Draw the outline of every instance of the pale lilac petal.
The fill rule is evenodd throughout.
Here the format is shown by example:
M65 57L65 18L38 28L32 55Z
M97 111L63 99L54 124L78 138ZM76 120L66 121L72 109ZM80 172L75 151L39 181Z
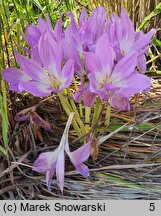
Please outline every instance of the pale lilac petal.
M135 94L140 92L144 90L149 88L151 86L151 82L150 78L147 77L147 76L137 73L139 72L134 72L134 73L130 75L130 76L125 79L121 80L118 84L117 82L117 87L120 87L120 90L116 91L117 93L118 94L123 97L128 98Z
M144 54L148 54L148 51L151 47L151 45L146 46L144 49L143 49L139 51L139 56L143 55Z
M112 15L112 19L114 23L114 27L113 31L114 35L113 35L115 40L117 40L115 42L119 43L123 38L124 35L123 34L122 25L121 20L114 12Z
M83 69L83 64L80 57L76 44L74 44L74 40L72 36L71 37L71 34L69 38L67 34L66 33L66 37L64 41L64 52L65 56L68 60L73 59L74 61L75 72L79 75L81 75L81 73Z
M134 70L136 66L137 62L138 53L136 52L134 52L130 54L125 57L122 58L116 65L112 73L111 78L113 81L113 83L115 83L119 81L120 80L124 79L130 75Z
M95 51L100 60L102 64L103 70L107 71L105 72L109 74L110 74L113 66L114 58L114 52L109 41L108 35L106 33L102 35L99 39L96 45L96 51Z
M112 15L109 20L108 19L105 25L105 32L108 34L109 38L110 41L112 46L114 46L116 42L117 39L115 31L116 27L115 29L115 21L112 20Z
M83 98L84 105L88 107L92 107L95 101L96 95L96 94L92 92L90 90L88 91L84 91Z
M113 90L118 90L120 88L115 86L115 85L109 83L105 83L105 85L104 85L106 90L108 91Z
M51 191L51 187L52 179L56 171L56 167L54 166L52 169L46 172L46 182L48 190L49 191Z
M143 53L143 55L139 56L137 60L137 66L138 70L142 73L145 73L146 71L146 57Z
M65 165L64 156L64 148L62 152L62 149L59 153L58 160L57 158L56 170L56 174L57 182L62 193L63 193L64 183L64 169Z
M34 80L39 81L45 83L49 83L48 77L47 75L38 64L30 59L27 58L21 55L16 51L15 52L15 53L17 61L26 74L32 78Z
M44 84L40 82L33 81L30 81L26 82L20 83L21 88L22 88L26 91L27 91L33 95L39 97L44 97L50 95L51 91L52 93L50 86Z
M78 29L77 23L76 22L74 18L74 16L71 12L67 12L67 16L69 16L71 20L71 24L69 24L69 26L72 30L74 34L77 33Z
M142 31L137 31L139 32L135 32L135 41L136 41L144 36L146 34Z
M75 167L78 172L83 176L85 177L85 178L89 176L89 170L88 166L82 163L83 164L76 165Z
M96 42L98 38L102 35L103 31L103 29L102 25L104 24L106 17L106 13L105 9L101 6L97 8L93 10L93 11L89 19L89 23L90 29L93 34L94 38L93 39L94 41L92 42Z
M62 61L63 57L63 51L64 53L63 47L64 49L63 44L63 43L61 40L58 44L57 42L57 47L54 47L57 49L55 51L56 55L55 53L56 66L56 70L57 74L59 74L61 70ZM67 64L72 65L72 63L73 60L72 59L70 63ZM72 66L71 67L70 69L72 70ZM69 66L68 67L69 69Z
M63 38L62 23L62 18L60 18L57 22L54 29L54 34L53 32L55 40L58 42L62 40Z
M154 35L156 32L156 30L155 29L151 29L148 33L144 34L141 38L140 36L139 39L135 41L134 46L137 50L139 50L143 48L148 45L151 41L151 39Z
M124 7L122 7L121 12L121 20L122 24L121 22L123 28L124 38L125 40L132 44L133 44L135 36L135 33L134 26L131 20L126 12Z
M74 98L75 102L79 103L82 99L84 104L84 105L90 107L92 107L94 103L96 95L95 93L91 92L89 88L89 84L87 83L83 83L83 81L79 88L77 92L74 94Z
M34 25L32 24L30 25L28 25L26 29L27 41L30 46L37 45L38 45L38 42L40 38L41 34L40 30Z
M44 31L41 36L39 42L38 48L40 59L43 64L47 69L48 67L48 66L54 63L55 65L55 61L57 48L56 42L47 31Z
M87 13L84 7L81 12L80 19L79 20L79 24L81 28L86 22L87 20Z
M50 189L52 178L56 170L56 165L58 157L58 151L57 149L53 152L51 152L41 153L35 162L34 161L33 168L31 168L35 171L40 172L46 172L46 180L47 186L49 191L51 191L51 187Z
M99 58L95 53L84 52L85 57L87 66L90 72L92 72L97 71L95 72L103 71L100 59Z
M46 15L46 22L48 27L51 32L52 30L52 26L50 17L48 13Z
M52 29L50 21L49 22L49 19L47 23L44 19L40 18L38 20L38 27L42 34L45 30L46 31L52 32Z
M101 22L96 23L96 24L100 23L101 25L104 24L106 17L106 12L104 8L105 7L100 6L96 8L95 8L92 13L90 17L91 22L92 20L96 21L94 20L98 20ZM96 30L97 32L97 29Z
M78 88L80 89L76 92L75 92L74 96L74 100L77 104L78 103L81 101L83 92L83 89Z
M91 141L88 141L87 143L80 147L76 150L72 152L70 152L69 147L68 149L69 144L66 145L66 151L68 155L70 158L70 159L74 166L76 166L84 162L89 158L90 154Z
M138 51L134 48L133 44L130 43L132 42L127 41L124 37L124 39L120 41L120 47L121 57L116 59L118 60L117 61L121 59L123 57L135 51L135 50Z
M10 85L10 90L18 92L22 92L24 89L19 86L20 81L25 82L29 82L27 81L31 80L31 77L30 77L22 71L18 69L14 68L8 68L4 70L3 71L4 78Z
M8 68L4 70L2 71L4 72L2 72L6 81L13 84L18 84L19 81L26 81L26 82L32 79L30 78L32 77L30 77L23 72L25 71L22 71L16 68Z
M56 150L53 152L49 152L41 153L34 163L33 166L33 170L39 172L46 172L52 170L55 166L56 168L56 164L58 155L58 151Z
M44 66L48 69L50 74L54 74L57 77L61 70L61 66L63 55L63 42L61 41L58 43L53 39L49 33L45 31L42 35L40 39L38 48L39 52L40 59Z
M73 79L74 73L74 62L71 58L71 60L68 60L65 64L63 68L60 76L60 80L62 84L61 88L59 89L63 89L70 86Z
M89 88L91 92L96 94L102 99L104 99L106 96L106 91L105 87L106 79L104 82L104 77L100 75L99 76L99 71L95 73L92 73L88 74L88 77L90 81L90 86Z
M36 46L32 47L31 54L31 59L35 62L42 66L42 62L41 62L38 50L38 47L34 47Z
M112 107L120 110L126 110L124 111L129 110L130 110L130 106L129 99L122 97L119 95L115 93L111 92L111 94L108 102L109 102Z

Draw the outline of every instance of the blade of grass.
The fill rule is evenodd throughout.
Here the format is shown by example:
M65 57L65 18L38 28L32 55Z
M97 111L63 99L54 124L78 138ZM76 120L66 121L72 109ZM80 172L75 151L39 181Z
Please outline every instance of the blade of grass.
M147 16L146 16L137 29L137 31L140 31L151 19L152 18L160 13L161 13L161 3L159 3L157 7Z

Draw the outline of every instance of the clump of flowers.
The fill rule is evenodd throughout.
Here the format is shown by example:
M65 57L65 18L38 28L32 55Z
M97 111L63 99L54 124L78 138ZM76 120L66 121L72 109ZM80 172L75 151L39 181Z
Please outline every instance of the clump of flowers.
M71 121L74 128L79 136L84 135L88 130L85 126L82 118L83 113L82 109L85 108L85 119L86 123L92 121L92 127L98 123L98 119L102 109L107 106L107 112L106 119L110 117L109 106L121 110L130 110L130 106L129 99L135 94L150 88L151 84L151 79L144 75L146 68L146 56L151 40L155 33L155 28L145 34L142 31L136 32L132 23L124 8L122 7L120 17L113 13L108 20L104 7L99 7L93 10L92 14L88 17L85 9L82 10L79 20L75 20L73 13L66 14L70 17L71 21L63 32L62 27L62 21L60 17L53 31L49 18L44 19L38 19L38 27L32 24L26 27L26 35L21 35L30 48L23 48L26 53L29 57L24 56L15 51L17 61L22 69L12 68L8 68L3 71L5 80L10 84L10 90L18 92L26 91L38 97L45 97L51 94L52 92L57 94L63 107L69 118L68 122L59 147L53 152L42 153L36 161L33 166L36 171L46 172L46 177L49 190L50 184L53 174L56 173L57 179L60 188L63 192L64 180L64 150L66 152L77 170L84 176L88 176L88 171L87 167L83 162L88 159L90 152L90 146L92 140L85 141L86 144L74 152L69 151L68 135L69 126ZM71 85L74 86L75 92L71 91ZM92 116L91 109L94 106L94 111ZM73 111L75 115L71 117ZM109 124L105 121L107 126Z

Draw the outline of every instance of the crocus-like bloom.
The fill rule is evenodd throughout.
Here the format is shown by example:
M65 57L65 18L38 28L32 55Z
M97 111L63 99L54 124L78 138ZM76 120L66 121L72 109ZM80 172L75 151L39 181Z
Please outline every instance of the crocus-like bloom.
M69 129L74 113L71 113L68 120L67 124L61 139L59 147L56 150L52 152L48 152L40 154L38 158L34 163L33 166L33 170L37 171L38 172L46 172L46 180L48 188L48 190L51 190L51 183L53 175L56 173L57 182L61 192L63 192L64 184L64 176L65 160L64 153L66 152L74 166L79 173L85 177L89 176L89 170L88 168L83 162L87 160L90 154L90 141L85 144L78 149L72 152L70 151L69 146L68 135Z
M65 31L65 36L64 43L65 55L67 59L74 59L75 65L75 73L80 77L80 81L81 83L78 91L77 91L74 96L74 100L77 102L81 102L79 101L83 100L84 105L87 106L91 107L93 104L95 100L95 94L90 91L89 86L89 82L87 76L88 72L86 69L84 58L84 51L94 51L96 42L98 39L103 33L104 29L103 27L105 22L106 16L106 12L103 7L99 7L95 9L94 9L90 17L88 19L85 9L82 9L82 10L78 24L75 22L74 17L71 13L68 13L71 19L71 25L70 23Z
M33 24L28 25L26 29L26 36L21 33L21 34L23 38L27 43L30 46L31 50L27 50L27 49L21 46L20 47L29 54L31 55L31 59L39 64L43 66L43 64L41 61L39 54L39 41L41 37L41 36L45 31L49 33L53 39L57 42L61 41L63 39L64 35L62 31L62 22L61 17L58 21L55 26L54 30L53 32L49 17L47 15L46 17L46 21L40 18L38 20L38 26L36 26Z
M52 92L58 92L63 91L64 88L69 87L72 81L74 73L74 63L72 59L66 61L62 69L63 51L63 44L61 40L58 44L47 31L44 31L41 36L39 40L38 51L39 49L39 56L42 63L44 67L43 68L36 62L19 54L19 53L15 51L17 61L21 67L21 70L14 68L8 68L5 70L3 72L5 80L10 83L10 89L18 92L27 91L32 94L40 97L44 96L48 96Z
M114 12L111 16L110 19L106 22L105 27L105 32L107 32L109 39L110 42L116 54L116 60L117 62L123 57L131 53L131 52L138 51L137 66L140 71L140 72L145 73L146 69L146 61L145 54L149 47L150 46L148 46L151 41L151 39L154 35L156 31L157 30L153 29L146 34L145 35L142 31L138 32L135 32L134 26L131 20L123 7L122 6L120 18Z
M85 9L82 9L81 15L80 18L78 25L74 19L74 18L73 14L69 13L67 14L70 16L71 20L71 25L70 23L65 31L65 38L64 42L65 52L67 59L74 59L75 63L75 68L76 72L79 76L83 76L86 73L84 69L84 64L83 59L84 61L83 51L92 51L95 44L98 39L103 33L103 26L105 22L106 16L106 12L104 8L103 7L99 7L95 9L94 9L90 17L88 19Z
M136 51L131 53L125 57L124 57L116 64L114 61L115 57L115 53L109 41L107 33L101 36L96 45L96 49L95 53L86 52L85 54L87 66L90 72L88 76L90 83L90 90L98 95L102 99L108 98L108 102L114 107L123 110L129 110L129 98L133 95L137 93L150 87L151 85L151 81L147 76L140 74L135 70L138 54Z

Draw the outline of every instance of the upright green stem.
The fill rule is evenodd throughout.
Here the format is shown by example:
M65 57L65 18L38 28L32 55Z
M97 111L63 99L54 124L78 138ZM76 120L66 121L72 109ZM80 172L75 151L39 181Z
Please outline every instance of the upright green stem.
M69 99L70 104L69 104L73 112L75 112L75 116L74 116L80 127L83 135L86 133L86 130L82 120L81 119L78 111L74 101L72 100L74 99ZM67 93L69 96L70 98L71 94L70 96L70 91L71 90L67 89Z
M72 123L74 128L77 132L79 136L81 136L85 134L86 132L84 125L81 119L80 118L77 108L73 100L71 99L68 100L68 98L64 97L63 93L59 92L58 95L60 99L60 101L64 109L68 116L69 116L71 112L74 112L75 114L74 119L73 117ZM65 91L64 92L65 94Z
M99 117L102 110L103 106L101 102L100 98L96 98L96 102L94 106L94 112L92 121L92 125L93 127L96 123Z
M91 119L90 120L91 112L91 108L86 106L85 109L85 121L88 125L89 124Z
M83 104L79 103L79 108L80 118L83 118L83 110L82 105Z
M7 156L8 152L8 124L9 126L8 117L7 101L6 91L5 84L2 78L1 82L2 94L0 94L0 113L2 121L1 123L2 125L2 137L3 141L4 149L6 153Z
M69 116L72 111L69 105L69 102L68 104L66 99L60 91L58 94L58 95L61 103L63 107L63 108L68 116ZM82 133L75 119L76 118L73 118L72 123L74 128L80 137L81 135L82 137Z

